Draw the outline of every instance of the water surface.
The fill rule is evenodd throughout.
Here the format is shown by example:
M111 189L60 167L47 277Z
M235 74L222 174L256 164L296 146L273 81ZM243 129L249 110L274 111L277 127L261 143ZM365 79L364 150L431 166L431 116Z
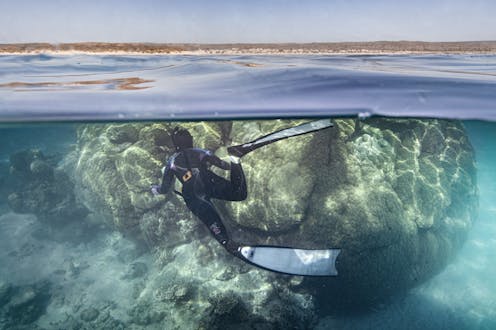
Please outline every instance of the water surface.
M27 55L23 56L0 56L0 121L64 119L182 119L325 116L332 115L369 114L474 119L494 119L496 84L496 55L370 56L187 56L181 55L159 56L109 56L77 55L71 56Z

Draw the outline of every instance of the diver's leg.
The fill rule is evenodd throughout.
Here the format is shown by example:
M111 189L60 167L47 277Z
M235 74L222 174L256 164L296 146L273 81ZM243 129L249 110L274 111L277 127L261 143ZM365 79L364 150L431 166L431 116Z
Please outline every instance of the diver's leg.
M217 241L224 245L229 241L229 237L226 229L220 217L213 204L208 200L199 197L195 197L190 199L185 199L186 204L196 217L198 217L207 227Z
M241 201L247 199L247 187L246 180L243 169L241 164L238 159L238 161L232 161L231 163L230 178L231 184L230 199L227 200L236 201Z
M240 245L234 241L230 239L227 231L220 217L213 204L209 200L197 197L187 200L185 200L188 207L207 227L216 240L230 253L240 258Z
M182 196L187 206L192 212L197 217L204 223L217 241L229 252L239 257L239 244L231 240L219 214L210 200L210 194L209 189L205 189L211 185L205 185L204 176L208 174L206 170L201 177L197 173L187 182L183 186L183 192ZM221 179L228 183L230 182L215 175L214 180ZM214 175L216 174L209 172Z
M208 171L205 175L206 182L205 183L206 189L210 198L232 201L241 201L247 198L247 188L245 176L241 164L232 162L231 165L230 180L227 180L219 176L212 172Z

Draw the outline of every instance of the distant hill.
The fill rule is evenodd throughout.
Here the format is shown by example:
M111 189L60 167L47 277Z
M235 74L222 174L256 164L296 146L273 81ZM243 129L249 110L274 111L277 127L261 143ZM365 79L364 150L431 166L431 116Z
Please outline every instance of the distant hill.
M242 43L216 44L186 44L152 43L108 43L94 42L54 44L48 43L34 43L0 44L0 54L35 53L130 53L147 54L195 53L202 54L244 54L248 53L265 54L323 54L327 53L348 54L368 54L413 53L417 54L430 53L482 53L496 53L496 41L445 42L397 41L377 41L373 42L348 42L326 43L254 43L246 44Z

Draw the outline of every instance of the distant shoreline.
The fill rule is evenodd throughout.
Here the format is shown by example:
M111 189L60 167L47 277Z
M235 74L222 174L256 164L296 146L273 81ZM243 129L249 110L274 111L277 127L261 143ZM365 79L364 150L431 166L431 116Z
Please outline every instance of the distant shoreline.
M55 44L47 43L34 43L0 44L0 55L59 54L63 55L84 54L113 55L234 55L301 55L357 55L432 54L496 54L496 41L444 42L396 41L377 41L375 42L346 42L324 43L245 43L211 44L146 43L110 43L92 42Z

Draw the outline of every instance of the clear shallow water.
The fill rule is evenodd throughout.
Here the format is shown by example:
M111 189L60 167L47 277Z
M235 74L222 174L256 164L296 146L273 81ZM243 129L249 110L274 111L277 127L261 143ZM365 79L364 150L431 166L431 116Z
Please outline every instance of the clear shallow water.
M496 66L496 55L421 56L99 56L83 55L65 56L31 55L27 56L0 56L0 121L64 119L185 119L204 118L287 117L330 115L369 114L495 120Z
M138 298L136 294L146 281L167 281L156 262L158 255L142 249L119 233L91 225L86 227L74 226L63 227L59 230L48 229L33 216L13 214L5 204L3 192L0 220L0 258L2 265L0 272L0 280L20 287L46 281L50 284L51 295L47 300L43 310L35 312L34 323L28 323L27 329L34 324L49 330L54 324L72 326L71 317L79 320L83 307L92 304L98 307L101 314L108 313L120 321L113 326L131 326L133 317L131 313ZM424 283L390 301L379 304L366 311L352 311L319 315L314 325L316 329L348 328L353 329L493 329L496 323L496 286L494 282L496 275L496 225L495 221L496 209L494 202L496 198L496 153L492 143L496 138L496 123L473 121L464 123L476 152L480 198L479 218L469 233L468 239L456 256L441 273ZM47 154L55 153L66 154L76 141L76 124L32 124L1 127L0 133L4 142L1 146L1 155L8 155L19 150L37 148ZM145 265L148 275L133 277L135 264ZM189 268L188 257L192 251L176 252L183 263L181 267ZM2 177L8 176L8 161L3 160ZM191 323L183 323L183 329L196 325L197 320L192 319ZM193 249L201 249L206 241L194 243ZM174 309L163 320L174 320ZM171 327L178 324L162 321L161 326Z
M160 288L146 288L146 282L165 282L169 279L155 260L168 257L145 251L120 234L94 225L67 227L60 231L49 230L33 216L13 214L6 204L5 180L9 171L9 155L20 150L36 148L47 154L62 155L54 160L60 163L63 156L73 149L77 136L77 123L9 124L10 121L65 119L145 118L264 117L317 115L370 113L406 116L417 115L430 117L495 119L496 115L495 80L496 56L379 57L195 57L132 57L94 56L56 57L44 56L0 57L0 120L5 121L0 128L0 181L0 214L0 280L22 287L37 282L36 291L47 281L51 297L39 297L41 309L33 311L33 324L23 319L25 329L35 326L50 329L54 324L74 326L73 318L80 323L84 306L92 305L99 307L99 321L106 312L119 322L113 324L114 328L136 326L135 303L149 292ZM320 314L313 326L318 329L342 328L361 329L493 329L496 325L496 203L496 123L489 121L463 121L476 154L480 201L479 216L461 250L441 273L403 295L362 312ZM171 321L179 317L171 309L161 325L171 329L178 324ZM191 250L178 250L176 259L184 260L180 267L188 267L187 260ZM200 250L208 241L193 242L193 251ZM194 320L183 325L184 330L198 324ZM144 264L146 277L136 273ZM0 323L0 327L10 328L12 324ZM247 63L264 65L246 67ZM190 274L192 281L201 280ZM17 306L24 310L22 301Z

